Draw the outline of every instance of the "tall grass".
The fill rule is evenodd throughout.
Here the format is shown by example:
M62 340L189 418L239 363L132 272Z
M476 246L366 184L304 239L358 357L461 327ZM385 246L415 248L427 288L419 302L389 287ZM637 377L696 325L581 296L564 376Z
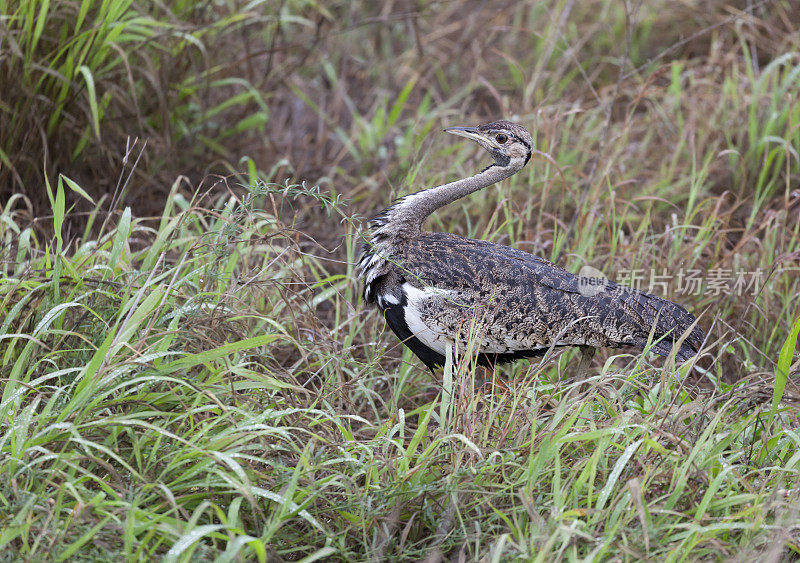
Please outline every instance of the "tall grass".
M633 6L600 1L494 5L471 3L379 8L369 3L157 4L52 2L38 14L29 3L3 4L3 65L20 73L23 89L2 99L2 120L13 118L14 146L34 156L51 113L26 113L39 103L63 100L53 134L66 174L47 169L29 191L17 190L0 205L0 557L12 560L455 560L789 560L798 556L798 375L800 184L796 7L790 2L753 3L744 12L655 2ZM662 276L652 291L679 302L698 315L709 337L696 361L681 367L628 349L599 352L586 379L577 380L573 350L487 372L459 360L432 377L361 302L353 274L363 216L399 195L473 172L485 164L474 147L437 134L439 127L502 117L517 117L533 131L537 151L524 173L435 214L429 228L502 242L554 260L574 271L587 264L620 281L634 269ZM128 108L149 141L141 159L119 142L119 108ZM714 291L714 284L756 272L764 274L742 291ZM96 124L109 166L82 166L97 147ZM691 292L677 286L678 277L694 269L704 281ZM166 194L155 207L142 200L149 190ZM190 176L162 181L170 166ZM97 196L102 182L117 190L111 198ZM18 172L24 159L2 148ZM208 169L228 169L229 177L206 175ZM292 173L298 181L269 183Z
M28 0L20 2L0 1L0 70L5 78L0 84L0 197L7 199L14 193L25 193L38 213L46 213L47 203L41 188L45 177L53 178L67 170L79 171L82 178L94 177L95 181L83 186L95 198L114 191L116 177L106 171L119 168L120 156L138 138L145 138L151 147L138 168L152 177L164 172L171 178L202 162L199 168L224 170L226 166L209 164L218 158L237 160L230 147L263 136L269 119L269 78L283 66L270 58L257 72L248 58L247 68L228 76L229 55L241 50L243 41L262 40L271 52L278 29L306 28L310 22L285 14L269 14L273 4L247 6L231 3L214 6L180 2L138 4L129 0L112 0L99 3L88 0L54 0L47 2ZM158 189L158 197L136 197L138 210L145 212L159 208L168 190Z
M124 212L101 235L67 251L18 228L12 211L4 213L2 236L18 230L14 262L7 261L0 291L4 322L0 331L4 385L0 406L1 495L4 517L0 540L4 552L27 558L212 559L414 558L450 554L455 557L502 559L671 559L715 557L724 552L781 553L798 551L793 535L800 443L793 404L799 397L793 382L776 398L770 415L768 387L754 379L704 388L686 382L687 368L654 367L633 357L611 357L585 381L571 381L568 354L538 365L518 365L509 379L499 372L482 382L468 362L447 366L442 389L415 365L401 366L385 347L375 317L354 312L352 287L317 250L313 254L281 216L263 209L311 203L330 209L329 222L348 215L343 201L300 186L263 185L243 199L223 198L210 209L174 190L160 219L147 223ZM55 233L64 222L63 200L71 182L61 181L53 189ZM791 340L781 353L783 379L791 369Z

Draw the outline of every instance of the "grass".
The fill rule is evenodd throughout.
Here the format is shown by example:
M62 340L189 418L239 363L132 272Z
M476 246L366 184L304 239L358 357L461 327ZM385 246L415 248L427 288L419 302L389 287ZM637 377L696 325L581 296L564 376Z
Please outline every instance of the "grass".
M5 200L15 193L24 193L37 213L46 213L43 182L69 169L90 180L83 186L95 199L114 192L117 176L108 172L145 140L156 154L145 154L139 168L138 207L146 211L160 208L172 179L203 160L207 163L219 158L235 159L229 149L246 138L263 135L268 121L269 76L280 69L268 63L258 73L250 67L248 75L223 76L231 52L241 51L244 36L261 34L267 45L274 42L276 24L264 26L263 16L233 3L211 10L193 2L137 3L127 0L110 0L99 4L90 0L67 0L8 2L0 0L0 68L5 76L16 77L0 84L0 127L5 132L0 141L0 196ZM299 25L295 19L287 26Z
M101 198L89 178L101 169L79 137L59 136L61 126L112 139L118 123L100 116L116 67L91 67L98 118L55 118L53 138L77 155L5 199L0 210L0 558L11 560L484 560L794 560L800 553L800 453L798 369L800 218L799 43L792 2L756 3L749 12L722 6L665 13L661 4L555 2L491 7L454 3L383 12L343 3L218 4L216 16L177 2L146 14L121 11L114 23L165 34L166 43L117 44L129 57L133 82L123 93L138 102L149 131L146 153L101 173L117 195ZM533 131L538 151L523 173L432 216L429 228L502 242L557 261L575 272L588 265L619 281L639 269L653 290L695 311L709 337L696 362L682 366L630 350L603 350L596 356L589 377L576 380L574 351L552 353L540 363L521 361L490 374L459 361L434 378L388 332L378 313L364 309L353 274L362 218L409 190L472 173L484 164L473 146L438 135L440 127L515 115ZM52 23L22 5L0 22L18 39ZM67 81L81 91L66 100L92 108L86 70ZM156 207L137 197L155 183L165 195ZM159 78L156 97L143 96L146 71ZM678 285L691 270L704 280L695 292ZM14 62L34 74L45 66L41 59ZM83 3L51 2L52 9L77 10ZM187 151L169 168L170 145ZM259 79L256 66L283 76ZM250 54L232 61L233 44ZM169 171L189 177L163 183ZM731 290L738 275L751 285ZM206 176L215 165L228 176ZM26 194L40 188L40 204Z

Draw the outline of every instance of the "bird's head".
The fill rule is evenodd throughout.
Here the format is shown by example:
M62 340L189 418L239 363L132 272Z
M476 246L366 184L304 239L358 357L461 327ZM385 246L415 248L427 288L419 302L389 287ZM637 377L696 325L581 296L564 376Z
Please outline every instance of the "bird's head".
M518 124L506 121L497 121L474 127L451 127L443 130L447 132L474 140L491 154L494 159L496 165L504 168L521 169L531 157L533 146L533 140L526 128Z

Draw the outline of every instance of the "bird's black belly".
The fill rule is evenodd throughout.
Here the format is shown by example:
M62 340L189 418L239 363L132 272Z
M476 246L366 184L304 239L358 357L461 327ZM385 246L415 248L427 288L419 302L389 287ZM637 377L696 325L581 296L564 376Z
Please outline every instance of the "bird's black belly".
M388 325L400 340L432 371L437 367L443 366L445 362L445 357L441 354L425 345L417 338L411 332L405 319L405 308L408 304L404 293L399 304L393 305L391 304L381 309Z

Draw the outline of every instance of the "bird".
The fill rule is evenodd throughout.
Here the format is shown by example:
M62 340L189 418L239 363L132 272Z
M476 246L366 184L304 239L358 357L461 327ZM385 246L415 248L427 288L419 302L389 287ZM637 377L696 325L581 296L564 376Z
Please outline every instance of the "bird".
M363 283L363 299L368 306L378 307L391 331L432 371L445 365L448 348L453 355L471 352L479 365L494 368L497 364L539 356L556 347L578 347L582 353L579 371L587 365L597 348L631 346L643 349L651 342L650 350L665 357L674 351L677 362L689 361L700 349L705 337L694 316L679 304L634 288L620 286L608 279L580 276L535 255L490 241L469 239L449 233L424 231L423 222L437 209L516 174L531 160L534 144L530 132L520 124L502 120L471 127L448 127L443 131L472 140L488 152L493 162L474 175L400 197L369 220L356 270Z

